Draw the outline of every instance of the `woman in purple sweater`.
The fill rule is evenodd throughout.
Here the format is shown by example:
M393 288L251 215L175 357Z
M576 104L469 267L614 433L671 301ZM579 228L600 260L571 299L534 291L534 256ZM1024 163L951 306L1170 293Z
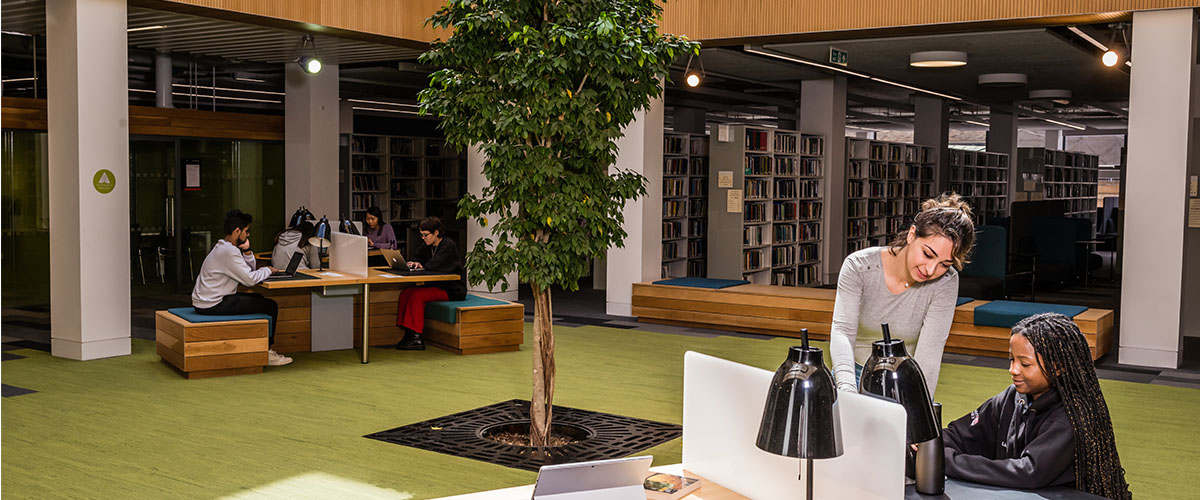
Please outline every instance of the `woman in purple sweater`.
M390 225L383 221L382 213L380 207L373 206L368 208L364 217L364 232L370 247L384 249L397 249L397 242L393 229Z

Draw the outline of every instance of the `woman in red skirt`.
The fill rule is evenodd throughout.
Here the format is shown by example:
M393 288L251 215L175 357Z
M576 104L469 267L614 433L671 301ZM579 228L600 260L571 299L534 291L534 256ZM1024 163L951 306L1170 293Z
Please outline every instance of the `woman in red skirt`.
M447 274L455 274L460 276L460 280L435 282L428 286L406 288L400 293L397 323L404 331L404 337L396 344L396 349L407 350L424 350L424 345L421 335L423 331L425 306L427 302L440 301L460 301L466 298L466 286L465 271L455 242L444 235L444 225L438 217L427 217L420 222L418 227L424 246L417 252L416 260L407 262L409 269L424 270Z

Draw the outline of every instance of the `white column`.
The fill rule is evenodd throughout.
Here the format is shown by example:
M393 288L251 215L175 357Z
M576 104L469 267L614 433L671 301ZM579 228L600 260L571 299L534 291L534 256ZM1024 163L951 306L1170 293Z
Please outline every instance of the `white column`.
M286 63L285 71L285 214L290 214L302 204L318 218L325 214L335 224L339 216L339 120L341 112L339 102L338 65L326 64L319 74L307 74L295 63Z
M1184 252L1184 234L1200 231L1187 228L1189 141L1192 134L1193 79L1197 40L1195 13L1192 9L1135 12L1128 136L1128 163L1126 181L1119 359L1124 364L1177 368L1181 359L1181 317L1184 312L1182 275L1186 261L1199 259L1193 247L1190 260ZM1194 296L1190 308L1197 306Z
M1044 141L1046 149L1060 150L1064 150L1064 137L1063 130L1059 129L1047 129L1045 132L1045 137Z
M823 234L825 253L823 283L836 283L841 264L846 256L846 226L845 222L846 192L845 133L846 99L846 77L803 81L801 85L801 104L799 120L799 131L806 133L820 134L825 137L824 156L824 214Z
M467 149L467 192L482 197L483 189L490 184L483 173L483 167L487 159L486 154L474 147ZM506 275L504 282L498 282L494 289L489 289L486 283L481 283L477 285L468 284L468 291L473 294L497 298L503 300L514 301L518 300L518 276L517 271ZM492 225L497 219L493 216L489 216L489 226L485 227L480 224L478 219L467 219L467 238L465 250L469 252L481 238L493 238ZM502 291L502 285L506 281L508 286L506 291Z
M612 248L607 253L605 282L606 294L606 314L621 316L632 316L632 284L657 279L661 276L663 132L664 122L664 103L660 98L652 100L647 110L637 112L636 117L624 130L624 135L617 142L619 152L614 167L642 173L648 180L647 194L637 200L628 202L623 211L624 229L627 233L623 248Z
M937 161L935 168L935 185L938 192L948 189L949 185L949 151L948 147L949 133L949 106L946 100L941 98L921 95L914 95L914 143L933 147Z
M46 2L48 111L51 314L51 351L54 356L85 360L130 354L130 263L128 91L126 17L125 0L51 0Z

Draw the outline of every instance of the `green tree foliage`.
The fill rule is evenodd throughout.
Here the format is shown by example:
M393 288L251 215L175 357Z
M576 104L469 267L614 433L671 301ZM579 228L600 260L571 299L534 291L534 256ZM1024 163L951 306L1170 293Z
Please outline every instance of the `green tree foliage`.
M537 291L556 284L572 291L587 270L587 257L603 257L607 249L624 241L622 209L626 201L646 193L645 179L639 173L612 169L622 128L662 90L660 84L675 57L699 47L681 37L659 34L657 24L662 8L655 0L583 0L559 1L499 0L453 0L428 20L436 27L453 29L453 37L435 41L420 61L441 68L431 76L430 87L419 94L422 112L438 114L448 141L462 147L475 144L490 158L482 171L490 184L480 196L468 195L459 202L459 215L491 225L495 239L480 239L466 257L470 282L493 286L514 270Z

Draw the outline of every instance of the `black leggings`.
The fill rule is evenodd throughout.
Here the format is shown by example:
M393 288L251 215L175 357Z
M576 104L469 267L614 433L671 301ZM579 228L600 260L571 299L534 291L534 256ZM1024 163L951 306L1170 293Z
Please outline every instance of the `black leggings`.
M209 315L229 315L259 313L270 315L269 328L269 345L273 345L275 330L275 325L278 313L278 304L273 300L256 293L236 293L230 295L226 295L218 305L208 308L195 308L196 314Z

